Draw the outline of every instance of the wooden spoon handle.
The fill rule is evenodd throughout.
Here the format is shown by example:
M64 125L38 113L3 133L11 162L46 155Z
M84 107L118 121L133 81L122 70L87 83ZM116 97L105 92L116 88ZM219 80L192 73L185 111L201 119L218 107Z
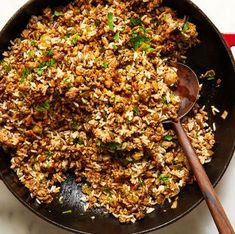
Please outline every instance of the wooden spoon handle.
M200 187L202 193L208 206L213 218L216 225L220 233L221 234L234 234L234 231L232 226L228 218L225 213L225 212L213 187L199 159L196 154L194 149L180 122L180 121L173 123L178 136L178 139L187 157L188 161L195 176L199 187Z

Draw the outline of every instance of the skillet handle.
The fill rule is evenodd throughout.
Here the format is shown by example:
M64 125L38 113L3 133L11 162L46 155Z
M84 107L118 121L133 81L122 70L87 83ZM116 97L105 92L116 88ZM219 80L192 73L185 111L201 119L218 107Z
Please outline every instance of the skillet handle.
M189 163L194 174L196 178L197 183L202 193L210 211L216 225L218 229L220 234L233 234L235 233L231 224L227 216L212 185L203 167L198 158L194 149L179 120L177 122L173 122L176 132L178 136L178 139L187 157Z
M228 34L230 33L224 33L222 34L229 47L231 47L235 46L235 34L234 33Z

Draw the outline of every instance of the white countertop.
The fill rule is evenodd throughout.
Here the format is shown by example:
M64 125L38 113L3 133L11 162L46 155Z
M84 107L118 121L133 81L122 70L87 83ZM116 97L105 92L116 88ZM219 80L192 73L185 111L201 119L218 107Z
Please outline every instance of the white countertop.
M65 231L54 226L42 220L28 210L10 193L2 182L0 182L0 234L42 234L40 233L49 234L69 234L70 232ZM189 214L180 220L164 228L154 232L151 234L213 234L218 233L212 219L204 202ZM222 32L235 32L235 0L193 0L209 17L219 29ZM234 184L235 176L235 158L233 158L228 169L222 179L217 186L216 189L221 199L221 201L234 227L235 227L235 188ZM1 8L0 13L0 30L14 12L23 4L27 1L25 0L0 0L0 4Z

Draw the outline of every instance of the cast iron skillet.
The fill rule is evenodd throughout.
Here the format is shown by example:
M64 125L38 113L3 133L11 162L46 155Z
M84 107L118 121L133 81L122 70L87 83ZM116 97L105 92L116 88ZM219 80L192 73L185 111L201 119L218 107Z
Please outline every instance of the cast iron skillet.
M160 228L173 222L182 217L198 205L202 200L202 195L195 183L186 187L180 194L179 199L179 204L177 209L170 209L170 205L166 204L156 207L156 211L147 215L144 219L133 224L122 225L113 217L109 215L105 215L99 210L94 210L83 212L83 203L78 200L81 195L80 186L75 183L72 175L68 175L68 179L63 183L61 194L64 198L64 203L61 205L56 199L51 205L40 205L31 198L27 189L19 182L17 177L11 169L8 155L1 150L0 163L0 175L3 181L11 192L16 196L19 201L40 217L62 228L79 233L104 233L102 234L141 233L148 232ZM215 153L212 163L205 166L206 170L213 185L216 185L224 173L232 157L235 144L235 133L234 129L235 117L235 65L231 54L222 37L218 31L208 18L193 3L188 0L182 0L178 1L166 0L164 3L176 9L180 16L188 15L191 21L197 25L198 31L200 36L201 44L189 51L187 64L193 68L198 75L210 69L214 69L218 77L222 79L222 84L220 88L215 88L215 82L210 81L206 82L203 88L201 96L200 103L206 105L209 112L210 105L214 105L221 110L227 110L229 114L225 122L219 117L209 116L210 124L215 122L217 127ZM19 37L20 33L28 21L30 16L34 14L41 14L43 8L49 5L53 7L59 5L68 3L68 0L49 0L45 1L37 0L31 0L18 11L9 21L0 34L0 54L7 49L10 40ZM72 214L61 214L64 210L73 210ZM91 219L90 216L95 216L95 219Z

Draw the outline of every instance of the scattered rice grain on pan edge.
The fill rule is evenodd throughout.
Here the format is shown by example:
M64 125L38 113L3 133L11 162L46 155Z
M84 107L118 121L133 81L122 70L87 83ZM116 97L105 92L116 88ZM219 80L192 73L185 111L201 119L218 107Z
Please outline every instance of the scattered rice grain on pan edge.
M177 71L169 63L173 61L184 61L187 50L198 43L196 26L187 20L178 18L172 9L162 6L159 0L104 1L99 0L89 1L82 0L73 2L65 7L54 10L46 8L42 16L33 16L20 38L13 40L10 50L5 52L0 67L0 125L0 143L11 156L11 168L16 172L19 179L29 190L39 203L51 203L54 198L60 196L60 185L66 178L66 172L73 171L78 183L82 182L82 188L88 208L103 207L122 222L134 222L144 217L145 213L154 212L153 206L175 197L185 185L194 181L187 161L173 130L167 128L162 124L163 120L176 117L179 104L179 97L175 96L172 88L177 86ZM207 122L207 113L197 105L188 117L184 119L183 124L202 163L209 162L213 153L214 136Z

